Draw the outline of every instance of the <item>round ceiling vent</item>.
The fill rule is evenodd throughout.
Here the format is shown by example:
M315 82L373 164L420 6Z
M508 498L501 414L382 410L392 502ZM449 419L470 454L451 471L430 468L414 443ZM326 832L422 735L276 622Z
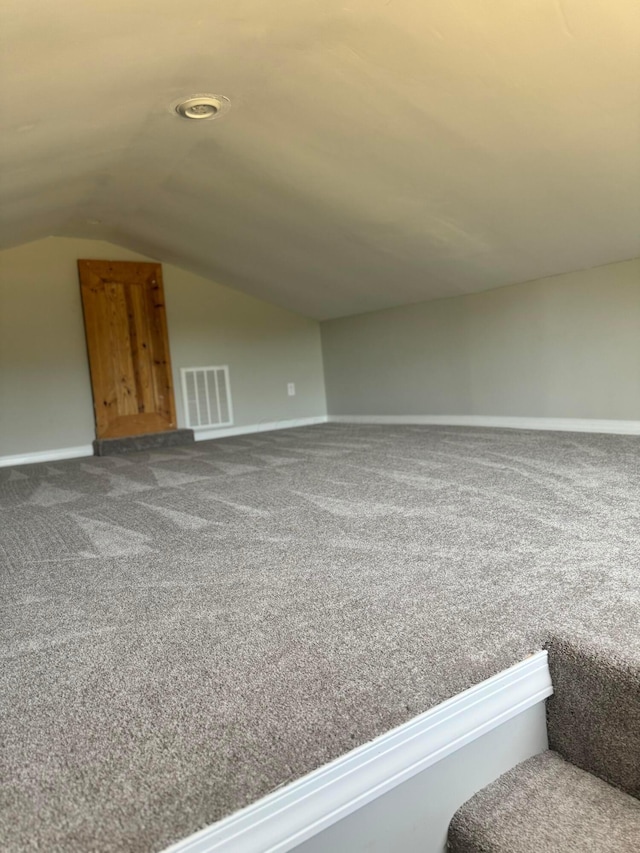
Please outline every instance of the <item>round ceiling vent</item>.
M178 114L180 117L191 120L210 120L218 117L229 107L229 100L225 97L206 94L200 95L193 95L185 99L181 99L171 105L171 110Z

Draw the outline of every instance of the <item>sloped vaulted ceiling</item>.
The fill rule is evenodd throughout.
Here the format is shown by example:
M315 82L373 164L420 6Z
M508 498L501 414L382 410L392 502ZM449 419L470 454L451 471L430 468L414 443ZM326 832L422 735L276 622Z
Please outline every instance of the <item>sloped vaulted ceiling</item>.
M640 255L640 2L633 0L237 0L4 0L1 9L1 229L3 246L51 234L101 237L180 265L308 315L324 318L493 287ZM200 91L226 95L233 104L228 114L212 122L186 122L169 113L171 101Z

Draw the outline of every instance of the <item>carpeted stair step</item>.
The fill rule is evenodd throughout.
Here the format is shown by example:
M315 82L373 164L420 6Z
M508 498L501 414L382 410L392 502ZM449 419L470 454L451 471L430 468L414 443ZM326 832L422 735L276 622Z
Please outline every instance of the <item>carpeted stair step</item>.
M596 775L635 797L640 799L640 656L631 641L613 643L605 639L581 638L572 635L571 639L554 638L547 644L554 695L547 701L547 721L550 747L572 763Z
M636 853L640 848L640 802L634 798L565 760L555 752L547 751L520 764L475 795L456 812L449 828L449 850L453 853Z
M132 452L190 445L194 443L194 430L185 428L119 438L97 439L93 442L94 455L99 456L115 455Z

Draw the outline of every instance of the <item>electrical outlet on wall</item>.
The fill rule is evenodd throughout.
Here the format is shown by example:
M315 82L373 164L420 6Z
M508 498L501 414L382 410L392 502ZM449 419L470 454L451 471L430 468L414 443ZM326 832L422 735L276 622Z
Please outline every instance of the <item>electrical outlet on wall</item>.
M291 382L290 381L287 385L287 392L289 396L295 396L296 392L295 383Z

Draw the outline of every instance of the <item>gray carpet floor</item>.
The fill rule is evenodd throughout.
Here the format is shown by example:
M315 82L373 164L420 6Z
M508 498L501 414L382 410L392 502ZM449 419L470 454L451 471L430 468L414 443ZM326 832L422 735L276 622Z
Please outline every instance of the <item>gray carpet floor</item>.
M154 852L520 660L557 630L593 632L619 644L637 643L640 608L640 438L450 428L325 426L196 444L192 447L0 470L2 613L0 849L10 850Z

